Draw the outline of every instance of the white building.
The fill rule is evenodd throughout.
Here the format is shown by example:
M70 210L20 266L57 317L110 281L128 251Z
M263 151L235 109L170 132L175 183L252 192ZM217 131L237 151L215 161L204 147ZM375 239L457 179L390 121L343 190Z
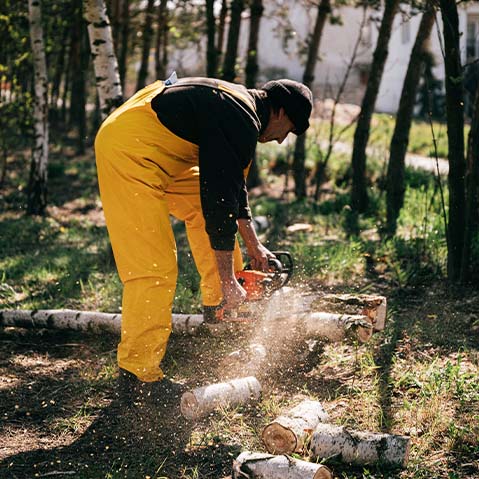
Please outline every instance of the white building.
M376 44L381 17L381 12L368 10L364 21L362 8L343 7L332 13L341 19L341 24L326 23L320 45L320 59L316 64L314 88L316 98L334 97L338 87L342 80L354 48L357 42L361 24L363 24L362 32L355 64L351 71L342 101L356 103L360 103L363 95L368 70ZM258 52L260 70L259 81L283 77L301 80L303 74L305 55L299 53L299 49L312 30L317 12L316 8L306 9L301 3L293 0L283 0L282 6L288 8L287 20L280 18L275 10L276 2L265 0L265 11L262 19ZM420 15L409 15L405 5L396 16L389 46L389 52L376 105L377 111L394 113L397 109L404 78L420 20ZM472 2L459 6L459 17L461 36L461 53L464 63L479 59L479 2ZM204 74L204 50L175 52L170 65L189 74ZM435 77L444 80L444 68L441 44L442 22L439 13L430 38L430 49L436 60ZM249 26L246 18L241 26L240 58L245 58ZM286 48L279 32L285 32L285 24L293 28L289 31L291 35Z

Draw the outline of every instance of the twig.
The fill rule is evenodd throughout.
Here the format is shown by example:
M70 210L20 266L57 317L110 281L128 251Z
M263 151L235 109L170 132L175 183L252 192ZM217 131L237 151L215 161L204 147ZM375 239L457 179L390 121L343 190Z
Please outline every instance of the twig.
M44 477L58 475L70 475L77 474L77 471L53 471L43 474L41 474L35 477Z

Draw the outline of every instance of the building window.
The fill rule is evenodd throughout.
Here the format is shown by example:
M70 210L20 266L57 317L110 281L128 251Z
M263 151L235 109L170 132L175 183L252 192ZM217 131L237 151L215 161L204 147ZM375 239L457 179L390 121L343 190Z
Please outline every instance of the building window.
M469 16L467 22L466 50L467 61L472 61L479 58L479 16Z

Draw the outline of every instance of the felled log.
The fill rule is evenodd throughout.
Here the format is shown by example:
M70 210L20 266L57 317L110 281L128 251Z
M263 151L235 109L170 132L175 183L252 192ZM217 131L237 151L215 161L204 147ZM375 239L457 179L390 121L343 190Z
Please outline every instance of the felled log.
M370 317L363 315L353 315L318 312L303 314L302 317L306 330L307 337L323 337L333 341L340 341L348 337L356 339L362 343L366 342L371 338L373 331L373 327Z
M368 316L372 322L374 331L380 331L384 329L386 320L387 306L387 300L385 296L360 294L359 295L347 294L327 294L319 297L308 295L311 310L316 311L349 314L364 315Z
M330 418L319 401L305 400L281 416L277 417L274 421L265 426L262 432L262 440L268 452L275 454L289 454L302 451L316 426L321 422L327 422Z
M210 413L220 407L234 406L246 403L250 401L259 399L261 392L261 385L255 377L252 376L248 377L235 379L227 382L208 385L184 393L181 398L180 405L181 412L183 416L189 419L197 419Z
M313 456L319 458L327 458L335 456L347 463L363 464L380 464L388 466L405 467L408 461L410 446L410 438L406 436L379 433L354 431L343 427L319 423L312 435L310 445L310 449Z
M65 309L59 310L0 310L0 326L6 327L8 326L30 328L67 329L82 331L90 331L94 332L107 331L118 334L120 333L121 321L121 314L116 314L97 312L89 312ZM172 321L172 331L175 333L195 334L203 322L203 316L199 314L187 315L189 314L173 314Z
M269 454L260 453L242 452L233 463L232 479L253 479L257 478L262 479L332 479L333 476L330 470L326 466L295 459L286 455L276 456Z

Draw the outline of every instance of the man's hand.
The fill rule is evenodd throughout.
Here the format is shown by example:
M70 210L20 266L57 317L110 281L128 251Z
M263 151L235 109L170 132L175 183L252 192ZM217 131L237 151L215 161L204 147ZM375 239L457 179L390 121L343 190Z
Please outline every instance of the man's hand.
M234 309L243 303L246 299L246 292L237 281L234 274L233 265L233 252L229 251L215 250L215 254L222 287L224 305L225 309Z
M252 220L246 219L238 219L238 225L239 231L244 241L251 263L251 268L265 272L269 270L268 258L275 258L274 254L269 251L266 247L261 244L256 234Z

